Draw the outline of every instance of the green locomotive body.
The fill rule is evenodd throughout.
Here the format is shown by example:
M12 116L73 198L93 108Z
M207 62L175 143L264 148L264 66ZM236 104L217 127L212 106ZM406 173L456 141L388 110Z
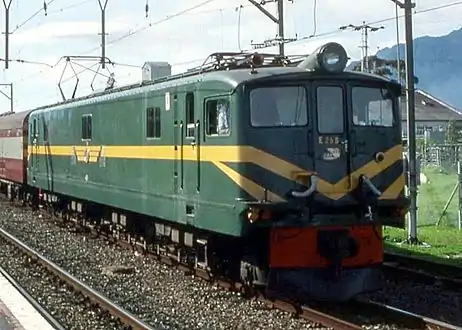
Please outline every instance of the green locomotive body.
M381 225L403 226L409 200L404 195L404 182L399 102L402 91L399 84L378 76L344 70L347 60L346 52L339 44L330 43L321 47L295 67L272 55L216 54L216 62L211 66L180 75L166 77L145 85L132 85L32 111L28 119L27 181L30 187L40 192L38 198L78 214L85 219L108 219L112 215L112 222L127 229L129 240L135 232L143 241L190 261L191 257L206 268L222 268L246 282L277 288L295 287L298 294L322 299L341 300L380 286L377 269L383 260ZM339 273L342 268L342 276L333 281L324 272Z
M242 190L213 163L222 156L231 156L240 140L239 122L241 113L237 110L240 99L236 87L249 75L245 71L229 74L222 72L212 73L201 76L182 78L148 86L137 87L35 111L30 115L30 149L28 179L31 186L72 197L143 214L229 235L240 236L242 232L242 221L236 221L246 206L238 202ZM207 114L213 115L217 101L228 104L230 133L220 135L213 131L214 123L205 119ZM208 125L206 129L196 127L197 123ZM37 140L33 141L35 131Z

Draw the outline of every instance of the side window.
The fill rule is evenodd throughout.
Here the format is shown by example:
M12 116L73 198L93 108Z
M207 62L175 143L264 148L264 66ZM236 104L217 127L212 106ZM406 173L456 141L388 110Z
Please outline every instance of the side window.
M369 126L392 127L394 124L394 103L391 95L385 88L363 87L353 87L352 92L353 116L353 123L358 126ZM426 127L422 129L425 131Z
M92 116L91 114L87 114L82 116L82 140L91 140L92 138Z
M317 88L316 94L317 96L317 106L318 128L319 133L330 134L334 134L343 133L344 129L344 112L343 91L342 87L336 86L322 86Z
M207 135L230 135L230 103L228 98L220 98L218 99L213 99L207 100L205 105L206 131Z
M161 114L161 110L160 107L150 107L146 109L146 137L149 138L160 138L161 136L161 122L160 118Z
M187 93L186 96L185 104L186 120L186 137L194 137L195 126L194 119L195 118L194 111L194 94L192 93Z

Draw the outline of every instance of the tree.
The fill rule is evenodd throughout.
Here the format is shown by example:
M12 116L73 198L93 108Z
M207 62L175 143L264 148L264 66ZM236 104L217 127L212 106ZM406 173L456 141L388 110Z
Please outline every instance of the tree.
M369 68L371 68L371 73L386 77L391 78L396 75L393 73L396 72L398 80L402 81L406 81L406 64L404 60L399 60L399 73L398 70L398 64L396 60L389 60L380 58L375 55L367 56L367 63ZM354 71L361 71L361 66L362 64L360 60L353 68ZM414 81L417 85L418 81L418 78L414 76Z
M462 142L462 131L459 123L458 123L454 120L450 120L447 125L446 132L446 139L445 139L447 144L457 144Z
M445 139L447 144L452 145L444 148L441 155L444 160L446 160L447 165L452 166L456 164L459 159L459 148L457 144L462 142L462 130L460 124L454 120L450 120L447 125L446 130Z

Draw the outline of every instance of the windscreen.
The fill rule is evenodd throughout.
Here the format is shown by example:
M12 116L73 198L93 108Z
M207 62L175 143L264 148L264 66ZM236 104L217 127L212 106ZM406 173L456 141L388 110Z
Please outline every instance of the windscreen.
M318 129L319 133L328 134L334 134L343 133L344 129L344 109L343 88L339 86L319 86L316 91L317 105Z
M354 125L361 126L386 127L391 127L395 124L394 115L394 111L393 109L396 103L388 90L384 88L364 87L352 87L353 121Z
M307 125L307 92L305 86L275 86L273 87L264 87L253 89L250 93L250 105L251 125L255 127L272 127L295 126L302 126Z

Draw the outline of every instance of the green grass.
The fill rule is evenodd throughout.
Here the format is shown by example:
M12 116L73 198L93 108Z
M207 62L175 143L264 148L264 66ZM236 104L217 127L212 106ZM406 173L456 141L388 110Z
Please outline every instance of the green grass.
M441 219L439 226L435 226L442 214L445 205L450 197L451 193L458 181L457 174L453 172L445 171L439 168L426 168L422 171L428 178L428 183L423 183L419 186L418 199L418 239L422 242L426 243L430 246L422 245L397 244L407 239L407 230L384 227L385 249L387 251L420 257L434 261L453 265L462 266L462 231L457 230L458 216L458 193L457 191L445 214Z
M422 258L433 261L462 267L462 231L452 228L441 226L429 226L418 228L418 239L429 245L409 245L405 243L401 244L407 237L407 231L395 228L385 227L383 232L385 243L385 251L393 252Z

